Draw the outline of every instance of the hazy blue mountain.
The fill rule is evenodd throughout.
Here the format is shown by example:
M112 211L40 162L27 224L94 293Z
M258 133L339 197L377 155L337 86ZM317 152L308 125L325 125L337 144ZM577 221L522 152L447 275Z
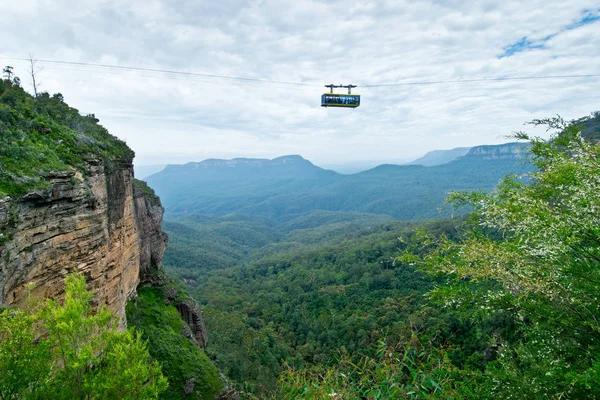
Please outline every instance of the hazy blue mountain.
M398 219L420 219L437 217L447 195L451 190L491 190L506 173L523 170L522 145L511 143L503 145L474 147L464 156L443 165L428 167L417 165L383 165L357 174L345 175L320 168L299 156L285 156L270 160L258 159L210 160L182 165L169 165L162 171L147 178L148 182L160 196L169 216L196 213L214 216L224 216L231 213L259 215L282 222L293 215L299 215L318 210L382 214Z
M407 164L411 160L405 159L396 159L392 160L369 160L355 161L343 163L331 163L323 164L322 167L323 168L344 174L353 174L361 172L375 167L382 164Z
M472 147L461 147L448 150L437 150L431 151L427 153L423 156L409 163L409 164L414 165L432 166L439 165L447 163L467 154Z

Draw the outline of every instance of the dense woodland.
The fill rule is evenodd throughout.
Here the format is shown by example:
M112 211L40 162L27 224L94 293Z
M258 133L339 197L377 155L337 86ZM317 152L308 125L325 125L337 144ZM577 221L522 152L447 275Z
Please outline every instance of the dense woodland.
M598 133L598 114L566 124L560 118L534 122L555 131L550 142L518 133L515 137L530 141L534 172L527 176L509 175L491 192L456 192L447 199L454 207L469 205L474 212L464 217L419 223L393 222L351 230L314 242L248 234L258 242L238 241L248 246L225 262L179 262L175 255L167 259L169 272L186 282L201 305L211 333L208 351L218 365L248 397L324 398L336 392L341 398L439 397L444 398L595 398L600 395L597 352L599 307L595 299L600 258L598 145L593 144ZM197 227L186 217L179 220L197 232L215 228L214 219L199 216ZM274 252L262 252L262 245L277 238ZM291 232L291 236L318 235L318 225L314 230ZM185 246L172 248L176 252L185 251Z

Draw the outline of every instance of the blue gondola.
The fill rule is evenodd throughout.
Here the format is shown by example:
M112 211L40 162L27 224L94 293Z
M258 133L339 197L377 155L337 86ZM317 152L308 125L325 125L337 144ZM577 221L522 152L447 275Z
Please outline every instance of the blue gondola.
M335 85L331 84L325 86L330 88L330 93L323 93L321 100L321 107L338 107L355 108L360 106L360 95L355 94L351 94L351 89L356 85ZM333 93L333 89L339 87L348 88L348 94Z

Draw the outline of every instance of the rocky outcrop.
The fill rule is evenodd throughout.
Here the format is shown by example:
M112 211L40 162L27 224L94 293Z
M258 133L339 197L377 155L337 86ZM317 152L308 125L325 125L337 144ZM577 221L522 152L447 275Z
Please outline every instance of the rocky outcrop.
M477 157L486 160L508 159L521 160L525 157L530 147L530 144L515 142L509 143L498 145L490 145L476 146L470 149L468 153L463 157Z
M204 321L197 303L191 299L187 299L175 305L182 318L186 323L189 328L194 340L201 348L205 348L208 339L207 332Z
M163 279L158 285L163 285L165 303L173 305L178 311L182 319L186 324L186 329L182 333L186 338L195 343L201 348L205 348L208 339L208 335L204 320L201 313L199 305L186 293L181 291L180 289L167 279ZM153 282L153 286L157 286L157 282Z
M140 278L142 282L147 282L151 280L153 268L161 269L161 263L168 241L168 237L162 230L162 221L164 210L159 198L155 194L153 190L143 181L134 180L134 201L138 231L138 235L140 240Z
M28 293L27 284L32 283L31 295L35 298L60 298L64 291L64 276L73 271L78 271L86 277L88 287L95 295L94 300L97 305L105 304L117 314L121 326L125 325L125 302L135 291L144 274L151 269L151 265L159 265L166 246L166 237L161 230L163 207L134 189L133 169L131 163L123 163L108 170L102 162L89 160L85 170L54 173L47 177L50 184L49 190L33 192L16 199L6 198L0 202L0 304L23 306Z

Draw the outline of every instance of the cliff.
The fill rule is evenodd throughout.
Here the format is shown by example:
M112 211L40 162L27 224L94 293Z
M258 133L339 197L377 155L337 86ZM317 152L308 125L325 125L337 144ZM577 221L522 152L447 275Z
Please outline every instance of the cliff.
M529 149L529 144L516 142L507 143L498 145L488 145L476 146L470 149L463 157L466 158L474 158L476 157L485 160L497 160L501 159L506 160L522 160L526 155Z
M24 306L30 297L59 299L65 294L65 276L75 270L84 276L95 306L106 305L114 312L121 329L129 325L136 328L147 342L151 357L160 363L163 373L169 380L168 398L213 399L223 386L217 369L204 352L207 334L198 304L163 274L161 262L167 245L167 235L162 232L163 206L153 190L143 182L135 179L132 162L135 154L124 142L109 134L94 115L84 116L64 102L62 95L39 94L34 98L23 90L16 81L0 80L0 306Z
M33 282L32 297L61 297L64 290L63 280L66 274L72 271L78 271L86 277L88 288L94 292L96 304L105 304L118 315L121 325L125 325L125 305L152 264L159 265L166 246L166 235L162 233L161 226L163 208L134 190L132 164L125 162L110 173L101 162L90 161L84 175L78 171L64 171L48 175L50 185L48 189L29 192L23 196L14 198L7 197L0 202L0 231L4 232L5 242L0 251L2 270L0 277L0 303L22 305L28 293L26 285Z
M164 283L167 279L155 280L156 271L160 269L168 238L161 228L164 210L159 199L145 183L134 179L133 164L134 152L122 141L108 133L93 114L84 116L64 102L63 95L42 93L34 98L12 81L0 80L0 305L23 306L29 293L35 298L60 298L64 292L64 278L69 272L78 271L84 275L97 305L106 304L118 316L121 327L126 325L125 306L128 299L135 295L138 285L145 282ZM206 335L198 308L181 306L183 316L202 345Z
M434 150L427 153L423 156L407 164L414 165L432 166L441 165L452 161L460 157L466 155L470 151L471 147L459 147L454 149L446 150Z

